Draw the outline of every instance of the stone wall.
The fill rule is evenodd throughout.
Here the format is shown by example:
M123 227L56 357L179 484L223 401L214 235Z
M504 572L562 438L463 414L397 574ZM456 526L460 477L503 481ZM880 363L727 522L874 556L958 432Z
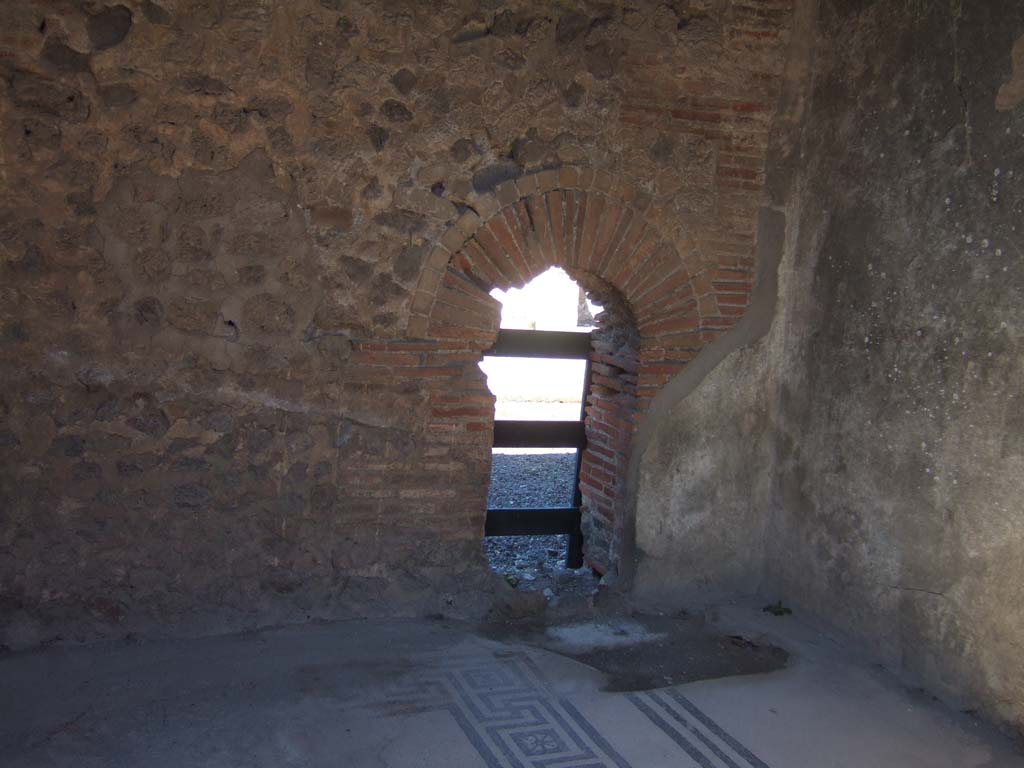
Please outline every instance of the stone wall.
M0 644L17 647L50 640L157 631L208 631L319 616L415 612L480 613L489 602L480 548L493 408L476 363L488 339L436 332L446 312L455 328L468 326L447 289L467 274L455 257L480 222L507 205L501 195L565 170L578 182L550 189L565 204L583 191L629 200L686 265L696 312L692 341L655 348L636 398L647 399L707 341L743 315L756 242L756 217L789 17L788 0L604 3L201 0L143 0L117 4L38 1L0 7L0 168L0 324L4 389L0 396ZM652 302L662 275L652 267L643 277Z

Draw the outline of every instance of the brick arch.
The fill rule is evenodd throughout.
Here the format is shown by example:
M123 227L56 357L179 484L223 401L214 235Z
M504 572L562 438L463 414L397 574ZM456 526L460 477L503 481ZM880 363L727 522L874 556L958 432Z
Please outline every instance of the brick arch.
M615 328L598 329L591 358L594 375L587 408L588 449L584 452L581 477L588 562L600 570L614 569L626 509L625 480L632 434L657 391L716 336L736 323L748 303L754 277L749 264L705 264L691 247L678 248L649 221L650 199L598 171L568 167L531 174L502 184L476 210L465 213L431 250L416 287L406 337L420 340L453 366L467 367L460 386L435 393L434 428L449 436L453 443L475 444L478 457L489 445L493 428L493 400L484 381L470 370L496 338L501 305L488 294L494 288L520 287L552 266L561 267L603 303L615 305ZM623 343L624 319L632 326Z

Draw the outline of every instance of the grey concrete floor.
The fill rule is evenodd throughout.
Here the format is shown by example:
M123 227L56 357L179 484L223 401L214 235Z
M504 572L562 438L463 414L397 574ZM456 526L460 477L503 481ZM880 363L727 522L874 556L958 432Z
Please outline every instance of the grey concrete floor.
M50 649L0 658L0 764L12 768L112 766L338 766L342 768L482 767L587 768L967 768L1024 766L1024 757L991 729L908 690L875 666L851 659L841 645L794 617L768 617L751 606L722 608L715 613L721 629L781 644L791 653L790 667L773 673L712 680L635 693L603 693L603 674L548 650L484 637L457 623L400 621L305 625L217 638ZM645 640L615 629L617 619L603 619L603 630L555 628L556 637L598 642L608 634L631 643Z

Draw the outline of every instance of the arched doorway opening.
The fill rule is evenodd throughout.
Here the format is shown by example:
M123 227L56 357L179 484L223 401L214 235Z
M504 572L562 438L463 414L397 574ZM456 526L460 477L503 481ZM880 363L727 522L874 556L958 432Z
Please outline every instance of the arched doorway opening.
M491 294L501 305L498 342L480 364L495 400L495 443L493 447L484 548L491 569L519 590L543 592L550 599L558 596L593 592L598 575L583 559L581 472L585 447L585 408L591 383L591 339L603 311L563 269L551 268L520 288L494 289ZM532 433L538 445L526 446ZM581 425L574 438L572 423Z
M587 169L565 167L526 176L498 185L492 197L482 198L448 230L426 257L410 310L406 339L385 345L395 367L415 374L430 415L427 428L429 470L445 473L448 485L429 492L444 503L443 536L453 543L479 542L484 532L494 435L494 397L478 364L499 337L499 304L490 291L521 287L553 266L560 267L603 308L589 353L593 375L587 398L585 447L581 463L582 527L587 565L613 576L631 545L634 491L629 485L630 452L637 427L664 384L686 366L715 337L731 328L744 313L753 283L753 254L705 256L684 234L665 238L654 222L662 217L647 195L617 183L612 177Z

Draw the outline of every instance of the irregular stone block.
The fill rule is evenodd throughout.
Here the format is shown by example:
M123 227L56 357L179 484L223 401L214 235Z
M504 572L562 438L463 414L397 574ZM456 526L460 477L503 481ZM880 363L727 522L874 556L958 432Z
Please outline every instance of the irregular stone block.
M472 181L474 190L480 193L491 192L501 183L519 178L523 172L522 168L512 160L503 160L484 167L473 174Z
M97 50L102 50L116 46L123 41L131 29L133 18L132 12L126 7L122 5L108 7L88 18L86 26L90 41Z
M89 59L88 55L72 49L63 42L51 37L47 39L40 54L41 60L53 70L61 73L74 74L89 72Z
M380 106L380 113L387 119L392 122L410 122L413 118L413 114L405 105L398 101L393 99L388 99Z
M210 491L206 486L195 483L187 483L175 487L173 494L174 503L177 507L187 509L199 509L204 508L209 504L212 499L212 495Z
M295 312L293 307L273 294L267 293L262 293L247 299L243 306L243 331L253 330L268 334L290 334L294 328Z
M416 74L407 68L401 68L392 75L391 82L398 92L404 96L409 94L415 87L418 80Z
M88 100L75 88L27 72L16 72L11 79L11 98L17 106L35 111L74 123L84 122L89 117L90 109Z

